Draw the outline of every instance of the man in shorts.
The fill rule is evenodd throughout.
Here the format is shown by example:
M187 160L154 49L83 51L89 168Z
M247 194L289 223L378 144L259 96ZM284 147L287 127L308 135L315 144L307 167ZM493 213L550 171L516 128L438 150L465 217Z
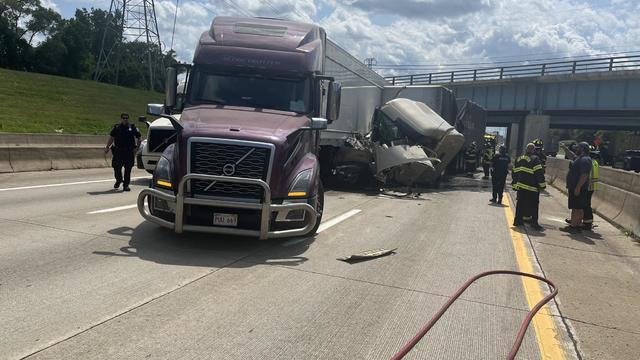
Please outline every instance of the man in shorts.
M559 230L570 233L575 233L580 232L585 210L589 205L588 188L589 190L589 177L592 167L592 159L589 157L590 151L589 143L582 142L578 144L576 151L576 158L570 164L569 171L566 178L566 182L568 194L568 206L571 211L571 224Z

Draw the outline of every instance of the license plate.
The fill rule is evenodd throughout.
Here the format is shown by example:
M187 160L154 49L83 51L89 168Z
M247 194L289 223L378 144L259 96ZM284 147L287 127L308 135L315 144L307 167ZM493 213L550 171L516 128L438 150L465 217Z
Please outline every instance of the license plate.
M218 226L222 226L237 227L238 218L238 214L232 214L214 213L213 224Z

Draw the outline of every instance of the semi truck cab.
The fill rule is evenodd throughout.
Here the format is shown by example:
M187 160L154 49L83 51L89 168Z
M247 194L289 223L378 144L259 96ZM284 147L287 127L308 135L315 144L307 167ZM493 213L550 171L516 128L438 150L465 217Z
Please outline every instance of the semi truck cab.
M199 40L191 67L168 67L165 104L149 104L147 113L167 119L175 132L175 142L165 148L155 167L151 186L138 195L138 209L145 219L178 232L191 231L256 237L263 239L314 234L321 222L324 200L318 159L320 133L329 123L338 118L341 86L324 74L326 36L324 30L316 25L272 19L254 18L217 17ZM182 101L177 101L177 77L182 68L188 68L187 86Z

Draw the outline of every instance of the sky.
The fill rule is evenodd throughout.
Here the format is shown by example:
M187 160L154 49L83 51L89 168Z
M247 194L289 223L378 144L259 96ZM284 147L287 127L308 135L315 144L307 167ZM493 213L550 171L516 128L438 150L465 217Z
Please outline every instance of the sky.
M205 0L179 0L174 47L180 60L190 62L199 35L208 29L213 18L218 15L267 16L317 23L325 28L329 37L359 59L376 58L377 70L384 75L407 73L424 73L455 68L471 68L525 61L555 59L568 57L595 56L622 53L640 52L640 0L634 0ZM161 38L166 48L170 48L176 0L156 0L155 4ZM68 19L78 7L109 9L110 0L40 0L47 6L54 8Z

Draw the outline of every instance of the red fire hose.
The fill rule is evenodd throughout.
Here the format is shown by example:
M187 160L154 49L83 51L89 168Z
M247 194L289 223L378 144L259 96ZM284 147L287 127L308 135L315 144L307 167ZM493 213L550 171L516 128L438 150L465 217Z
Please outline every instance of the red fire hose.
M521 324L520 328L512 347L507 357L508 360L514 359L520 347L528 327L535 314L548 302L557 295L558 291L554 283L543 277L532 274L514 271L504 270L496 270L481 273L471 278L452 296L418 333L397 352L392 358L392 360L398 360L403 358L425 335L429 331L448 309L466 290L469 286L477 280L484 277L494 275L513 275L532 278L546 283L551 287L552 292L539 301L528 313L526 317Z

